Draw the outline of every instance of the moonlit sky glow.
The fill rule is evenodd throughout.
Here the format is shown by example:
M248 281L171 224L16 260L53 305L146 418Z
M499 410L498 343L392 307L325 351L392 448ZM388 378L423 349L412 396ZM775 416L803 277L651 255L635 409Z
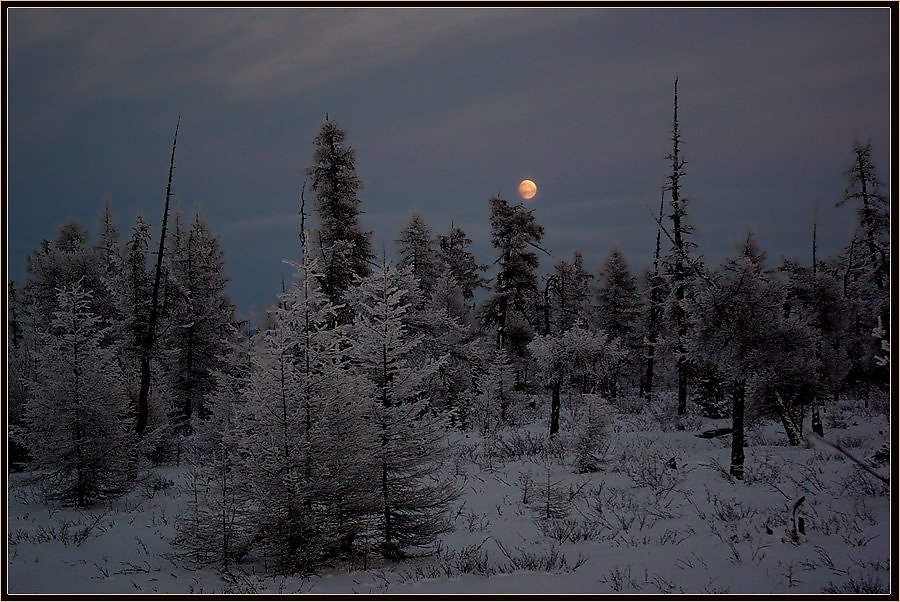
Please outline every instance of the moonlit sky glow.
M394 242L413 208L439 233L455 222L473 238L480 261L490 263L488 199L496 193L518 203L517 182L528 176L540 185L540 195L529 206L546 230L544 269L580 248L592 273L615 245L620 245L635 272L649 264L655 239L654 217L668 165L673 79L679 77L680 118L687 164L683 187L701 253L718 262L752 229L774 263L783 255L808 259L813 217L817 216L821 255L833 253L849 239L855 219L852 207L838 208L855 139L871 140L880 176L890 195L891 85L890 9L884 8L621 9L603 8L263 8L7 8L8 112L8 278L22 280L26 255L71 218L93 227L107 196L124 237L140 211L158 236L171 141L177 115L183 112L173 192L186 212L197 202L225 248L231 293L243 313L271 302L289 270L282 260L298 258L297 214L302 173L311 160L312 143L326 112L341 124L357 154L366 230L374 230L373 248L394 255Z

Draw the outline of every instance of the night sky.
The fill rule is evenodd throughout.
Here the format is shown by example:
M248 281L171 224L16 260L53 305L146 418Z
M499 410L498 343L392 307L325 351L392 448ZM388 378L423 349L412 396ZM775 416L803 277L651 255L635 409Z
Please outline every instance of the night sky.
M395 256L394 241L414 208L440 233L456 222L473 238L480 261L490 263L488 199L498 193L513 202L520 179L532 178L540 188L532 206L555 258L543 257L543 270L580 248L591 273L617 244L637 272L649 264L655 238L654 218L668 166L674 77L679 77L680 119L688 165L683 187L700 252L715 263L733 252L733 245L753 229L774 264L782 254L809 260L814 215L819 223L820 256L833 253L849 240L856 218L851 207L838 208L855 139L872 142L881 180L888 184L890 149L890 14L888 9L611 9L607 8L451 9L35 9L7 8L9 278L22 280L26 255L71 218L93 227L107 196L125 239L139 211L158 235L173 131L178 114L183 113L173 191L185 213L197 204L224 245L231 292L243 315L271 301L289 270L281 261L298 257L298 192L326 111L346 130L364 184L362 225L374 233L374 249Z

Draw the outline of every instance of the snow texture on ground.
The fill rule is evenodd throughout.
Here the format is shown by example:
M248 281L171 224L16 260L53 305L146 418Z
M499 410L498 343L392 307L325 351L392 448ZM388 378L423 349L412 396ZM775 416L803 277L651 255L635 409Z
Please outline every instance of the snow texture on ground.
M615 416L601 446L599 472L575 474L571 449L578 408L567 402L559 440L551 445L541 413L521 415L522 424L489 436L454 434L452 460L443 468L456 476L462 492L452 517L455 527L430 553L395 564L380 562L366 566L336 566L310 578L271 576L262 563L231 566L228 571L184 569L170 552L175 520L183 502L179 487L184 467L159 467L127 497L81 511L46 506L23 481L27 475L12 474L9 491L7 564L10 593L350 593L457 594L670 593L755 593L888 592L890 580L890 508L888 487L842 455L821 446L789 447L781 425L765 421L750 425L744 482L729 478L730 437L700 439L695 433L728 425L728 420L677 417L665 412L608 410ZM874 460L891 438L886 409L843 400L826 413L826 436L885 476L891 473L888 462ZM795 531L801 517L805 533ZM802 497L795 517L791 510Z

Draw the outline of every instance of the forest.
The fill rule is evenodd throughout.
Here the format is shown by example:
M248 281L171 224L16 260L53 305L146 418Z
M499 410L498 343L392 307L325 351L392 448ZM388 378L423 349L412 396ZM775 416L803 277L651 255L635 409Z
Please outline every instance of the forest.
M890 208L866 142L847 149L846 189L834 191L836 203L854 206L859 221L840 253L818 254L815 223L809 223L809 257L772 259L750 231L724 262L711 264L693 239L688 165L685 161L676 94L668 153L659 165L662 184L652 264L636 271L617 247L597 266L586 266L579 252L548 265L543 229L527 205L495 196L485 202L493 256L476 258L469 235L457 225L438 233L414 211L389 252L376 252L364 227L355 153L339 123L327 116L313 140L310 164L297 187L297 256L288 259L294 275L256 324L238 320L227 290L227 253L197 207L186 214L171 201L179 131L172 142L168 187L159 225L140 214L123 233L107 201L93 230L68 222L28 256L25 280L8 284L7 468L11 495L11 583L30 571L14 552L52 540L73 547L125 526L124 509L170 496L159 556L179 569L166 591L274 591L287 577L301 590L327 574L389 571L384 584L515 573L571 574L588 559L559 551L578 542L609 548L672 550L707 524L740 525L731 537L712 528L705 536L751 563L744 548L776 533L777 546L806 551L815 561L811 591L874 593L887 591L886 534L868 552L875 556L843 567L824 540L803 549L805 538L829 537L854 553L885 527L881 517L838 524L823 500L847 500L856 516L887 517L889 448ZM695 575L679 586L670 576L603 564L601 581L579 583L580 591L724 592L762 586L733 582L710 586ZM492 531L512 498L535 535L519 548ZM496 478L498 508L477 506L474 483ZM772 591L799 591L800 560L785 578L768 576ZM123 577L156 570L137 555L120 563ZM671 436L716 462L697 465ZM68 535L52 529L54 512L72 517ZM218 575L214 584L195 590L188 574ZM777 499L767 518L753 485ZM677 515L692 526L652 531ZM654 541L634 539L647 519ZM151 591L120 580L115 591ZM33 523L37 508L49 508L48 522ZM475 536L453 549L454 532ZM603 485L628 476L620 490ZM566 590L552 580L535 587ZM111 570L96 559L98 575Z

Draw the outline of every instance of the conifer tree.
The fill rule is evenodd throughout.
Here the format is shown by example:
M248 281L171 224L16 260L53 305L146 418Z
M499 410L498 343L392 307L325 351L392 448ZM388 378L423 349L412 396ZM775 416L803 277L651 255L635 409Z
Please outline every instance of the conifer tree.
M450 502L458 495L453 485L434 476L446 453L446 416L429 411L424 383L439 367L439 362L417 363L413 360L421 350L422 336L411 336L402 320L409 309L408 289L401 284L401 275L385 262L380 270L362 280L353 295L356 317L351 331L352 345L351 352L356 369L368 378L372 388L370 416L375 429L376 445L372 452L376 467L378 510L375 520L377 531L377 547L386 558L397 559L405 555L408 548L429 545L438 535L451 528L446 516Z
M161 346L169 349L171 354L167 370L172 389L172 410L176 420L187 433L191 430L195 411L201 419L208 413L203 406L215 386L214 372L220 368L221 360L227 350L228 337L233 335L234 307L226 293L227 279L224 274L223 252L218 240L209 230L199 212L195 210L194 219L184 228L178 222L173 233L172 249L169 254L164 320L165 324Z
M91 311L91 294L80 281L61 289L57 296L57 308L49 325L38 330L41 341L41 355L36 359L35 378L30 384L32 396L26 408L25 420L28 445L32 456L32 471L48 498L77 507L85 507L99 500L116 496L126 491L134 468L131 451L134 443L127 422L127 404L120 380L116 378L114 351L101 345L104 333L99 326L99 318Z
M855 161L846 173L848 183L839 206L849 202L857 206L858 226L844 255L844 268L843 287L845 296L851 301L851 340L847 342L854 346L854 379L876 378L884 382L885 373L875 360L880 351L879 342L869 335L880 319L882 329L890 333L889 285L890 277L890 233L890 209L888 199L881 191L882 184L877 177L876 169L871 157L871 143L863 144L857 142L854 147Z
M538 249L544 233L543 227L536 223L533 212L520 205L511 205L501 197L492 197L490 201L491 243L498 252L494 291L482 310L482 325L496 330L496 348L507 350L522 363L528 345L538 328L541 302L536 271L539 265L538 254L532 249ZM524 366L519 365L518 372L523 372Z
M765 265L765 255L751 234L739 248L739 254L725 263L721 270L713 274L713 285L699 290L693 310L698 347L697 352L700 358L715 365L727 379L732 403L732 450L730 474L741 480L744 474L744 419L750 384L774 395L774 401L779 405L781 397L779 390L784 365L791 358L809 359L808 330L791 316L785 315L786 287ZM778 411L789 437L793 440L800 436L786 408L779 406Z
M597 328L612 338L618 339L622 348L628 355L628 364L638 365L636 361L640 354L641 341L639 332L641 308L636 279L630 270L624 255L617 246L611 252L599 269L595 291ZM610 393L612 397L616 397L620 375L614 375L613 380L613 389Z
M508 423L522 397L521 393L515 390L515 370L507 350L494 348L490 359L477 380L471 403L467 405L463 423L465 427L472 426L476 427L484 434L491 433Z
M487 269L486 265L479 264L470 249L472 241L459 226L452 225L447 234L438 236L438 250L437 248L439 277L445 293L437 297L446 300L448 311L459 317L465 317L474 302L474 297L477 290L486 284L481 274Z
M322 288L335 304L341 303L346 292L353 284L356 278L370 274L370 264L373 257L370 240L370 234L362 230L359 219L361 201L359 197L362 183L357 173L355 151L345 143L346 133L337 123L327 117L314 141L313 163L307 170L311 190L315 195L315 208L319 218L319 227L313 238L318 247L322 263Z
M554 272L545 286L545 323L544 334L551 332L561 332L569 329L579 320L586 323L590 320L591 307L590 302L590 283L591 277L584 269L582 256L580 251L574 251L571 262L564 259L559 260L554 267Z
M307 574L335 555L354 553L354 538L366 532L366 518L371 510L373 494L372 444L366 420L367 383L349 369L347 326L334 324L337 310L321 289L316 262L305 253L303 263L295 265L297 273L293 287L282 295L262 344L253 350L242 400L234 406L240 478L247 483L247 494L254 509L251 522L261 551L281 572Z
M423 299L430 300L433 293L438 275L437 256L432 235L430 228L418 212L413 211L397 242L399 254L398 268L409 268L412 276L418 283Z

